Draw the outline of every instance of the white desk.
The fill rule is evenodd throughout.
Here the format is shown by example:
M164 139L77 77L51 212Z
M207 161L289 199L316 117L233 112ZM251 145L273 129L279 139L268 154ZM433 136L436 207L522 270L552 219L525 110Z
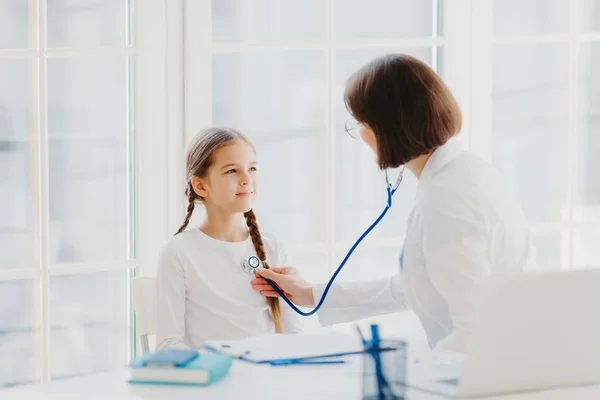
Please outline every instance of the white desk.
M57 381L47 385L32 385L0 390L0 400L24 400L39 399L62 400L100 399L121 400L142 400L165 399L169 400L246 399L268 400L331 399L357 400L361 399L361 385L360 366L356 361L344 365L312 366L287 366L283 367L255 366L242 362L235 362L228 376L212 386L206 387L165 386L161 385L132 385L126 383L126 371L110 372ZM600 385L542 392L520 395L494 397L493 400L593 400L600 400ZM409 392L408 400L441 400L440 397L417 392Z

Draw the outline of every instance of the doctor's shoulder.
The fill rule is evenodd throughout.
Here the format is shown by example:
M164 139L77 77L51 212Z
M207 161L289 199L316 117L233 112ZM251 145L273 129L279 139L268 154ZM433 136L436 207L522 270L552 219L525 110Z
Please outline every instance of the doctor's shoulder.
M441 169L430 186L438 187L433 191L442 192L452 192L460 197L474 201L479 202L478 198L490 196L490 192L494 192L496 187L500 186L505 187L505 180L495 166L473 153L465 150L462 154L449 162Z
M513 202L516 198L512 192L512 186L507 178L498 167L487 161L472 153L468 152L469 154L457 165L458 169L456 175L463 177L458 179L458 184L459 188L474 197L481 203L481 197L491 200L497 200ZM490 205L496 201L491 201Z

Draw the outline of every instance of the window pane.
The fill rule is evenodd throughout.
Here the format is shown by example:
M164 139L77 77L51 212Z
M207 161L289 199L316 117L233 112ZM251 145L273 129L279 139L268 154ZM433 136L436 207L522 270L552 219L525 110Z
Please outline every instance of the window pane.
M339 276L338 280L345 281L370 280L396 275L400 271L399 258L402 248L403 242L399 241L396 246L385 248L373 248L366 250L357 249L352 256L347 262ZM335 258L335 268L337 268L347 253L347 248L342 251L337 251Z
M260 225L263 230L271 232L287 242L296 241L318 241L324 239L324 228L323 163L322 137L325 127L325 58L322 52L284 52L282 53L252 54L248 53L215 55L213 65L213 125L232 126L247 134L256 146L260 168L260 192L256 207Z
M317 41L325 38L325 30L326 2L319 0L305 0L301 1L289 0L212 0L212 12L213 42L271 42L294 41Z
M36 333L39 329L34 319L35 304L33 295L36 288L33 281L17 281L0 282L0 389L4 386L27 383L34 381L36 372L35 365Z
M29 63L25 60L0 60L0 197L2 205L0 209L0 262L0 268L35 267L36 239L34 232L33 177L31 151L33 145L30 139L31 135Z
M124 271L51 277L50 285L51 319L52 326L51 339L52 358L51 373L52 379L109 370L115 368L121 368L127 362L128 327L127 316L128 300L127 296L128 272Z
M376 57L393 52L408 53L431 65L432 59L432 48L411 48L407 49L348 50L336 51L335 58L335 160L335 240L347 243L356 239L380 214L386 204L387 198L385 176L378 168L373 151L363 141L353 139L346 134L344 127L349 115L344 105L343 94L346 81L354 72ZM385 217L370 235L373 237L400 236L405 235L407 218L412 208L418 180L407 170L404 179L393 199L393 205ZM396 171L389 171L390 180L396 180Z
M323 172L322 161L324 156L320 138L314 136L312 131L299 132L300 137L278 140L264 141L260 139L255 139L257 135L249 134L250 139L255 143L259 165L260 186L258 199L255 207L261 226L266 232L270 232L286 242L309 242L322 241L324 237L324 227L322 223L324 216L323 196L321 196L323 185L319 177Z
M47 41L48 47L79 47L102 46L126 46L127 21L127 10L130 0L106 0L98 1L92 0L78 1L52 0L47 2Z
M568 242L566 239L567 232L557 233L542 233L534 235L534 242L537 252L537 258L536 258L538 267L543 270L557 270L561 269L563 260L568 254Z
M574 241L573 245L574 257L574 268L600 268L600 253L598 250L598 246L600 242L600 229L592 227L583 227L574 229Z
M561 0L496 0L494 3L494 30L496 35L506 36L513 35L536 34L568 32L569 16L569 1Z
M579 23L581 31L587 31L600 32L600 0L579 0Z
M566 45L556 44L519 44L515 45L499 45L494 48L493 111L492 153L495 165L513 185L515 190L528 217L533 221L558 221L564 216L566 205L566 168L564 163L567 158L567 140L568 80L567 70L568 54Z
M600 137L599 133L600 129L600 77L598 73L600 69L600 43L581 44L578 83L579 103L577 107L579 111L578 120L578 142L576 192L575 216L580 221L588 221L592 219L600 223L600 179L598 179L598 171L600 171Z
M51 242L56 247L52 250L58 262L89 261L123 259L127 256L127 187L126 174L128 166L126 155L127 127L126 67L124 58L82 58L78 59L49 59L48 64L48 111L49 137Z
M442 34L441 20L442 22L441 0L406 0L402 1L392 0L346 0L335 2L334 18L335 38L344 40L355 39L360 40L376 38L397 38L409 36L433 36L436 29L436 36ZM434 29L433 23L434 19L438 21Z
M0 0L0 49L13 48L23 48L28 47L29 37L28 14L29 16L29 2L25 0Z
M327 265L325 254L300 252L296 253L290 253L288 264L295 267L300 271L304 278L310 282L327 282L333 272L332 266Z

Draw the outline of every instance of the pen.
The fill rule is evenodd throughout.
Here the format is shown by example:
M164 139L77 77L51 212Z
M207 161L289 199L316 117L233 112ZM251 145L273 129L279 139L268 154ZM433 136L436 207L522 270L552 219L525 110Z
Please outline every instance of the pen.
M380 346L379 327L375 324L371 324L370 327L371 328L372 350L373 351L372 356L374 358L376 374L378 390L378 399L385 399L385 389L387 388L387 384L384 377L382 369L381 361L379 353L380 349L379 344Z
M379 345L380 340L379 333L379 329L378 325L374 324L372 324L370 325L372 338L373 344L376 347L380 346Z
M273 366L303 365L322 365L339 364L343 364L346 362L343 360L325 360L321 361L295 360L275 360L268 363Z
M364 347L366 348L367 344L367 342L364 337L364 335L363 335L359 325L356 325L356 328L357 330Z

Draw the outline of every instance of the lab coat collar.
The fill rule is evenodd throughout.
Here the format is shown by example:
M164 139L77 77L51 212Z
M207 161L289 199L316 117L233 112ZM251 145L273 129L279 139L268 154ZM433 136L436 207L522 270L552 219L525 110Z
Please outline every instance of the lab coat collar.
M434 150L424 167L420 177L418 187L422 186L435 177L444 166L458 156L463 150L460 143L458 142L458 138L453 137L443 145Z

